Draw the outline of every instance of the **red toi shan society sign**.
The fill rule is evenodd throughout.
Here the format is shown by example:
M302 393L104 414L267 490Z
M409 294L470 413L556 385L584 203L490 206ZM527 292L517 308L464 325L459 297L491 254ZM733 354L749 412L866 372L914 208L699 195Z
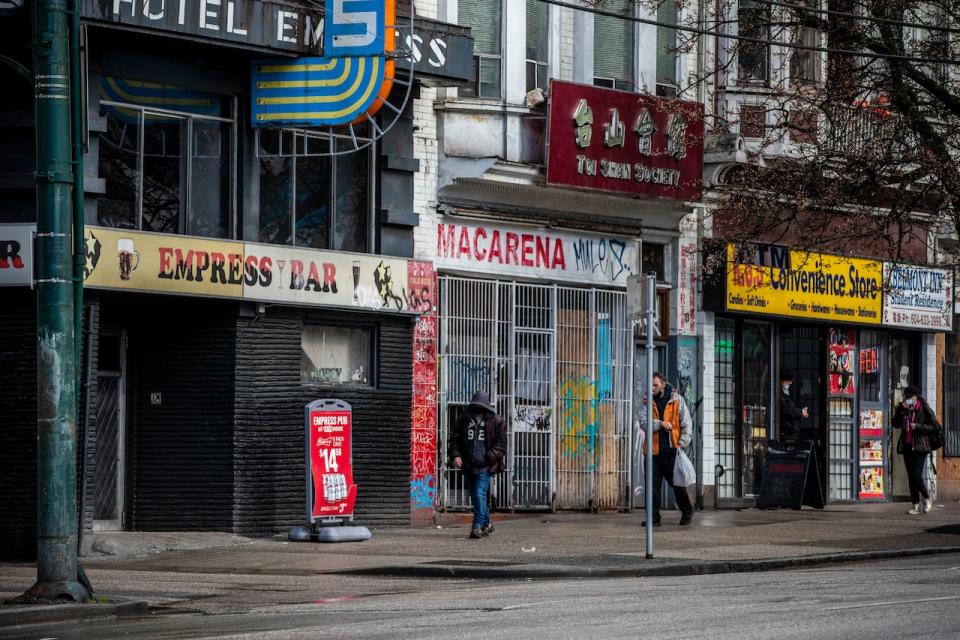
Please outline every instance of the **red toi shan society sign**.
M703 106L695 103L553 80L550 88L547 173L547 184L578 187L693 201L701 199L704 125Z

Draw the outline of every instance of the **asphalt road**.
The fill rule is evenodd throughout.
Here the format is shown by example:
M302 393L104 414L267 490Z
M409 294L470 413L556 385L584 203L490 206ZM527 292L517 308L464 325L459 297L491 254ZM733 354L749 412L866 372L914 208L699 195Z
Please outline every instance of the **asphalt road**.
M957 639L960 635L960 554L782 572L689 577L610 580L566 580L535 582L497 582L425 580L373 580L353 583L351 593L307 602L261 605L236 599L233 604L190 614L183 604L145 618L62 623L0 630L0 639L228 638L271 639L312 637L381 639L415 637L419 640L462 638L596 638L759 639L832 638L876 640L887 638Z

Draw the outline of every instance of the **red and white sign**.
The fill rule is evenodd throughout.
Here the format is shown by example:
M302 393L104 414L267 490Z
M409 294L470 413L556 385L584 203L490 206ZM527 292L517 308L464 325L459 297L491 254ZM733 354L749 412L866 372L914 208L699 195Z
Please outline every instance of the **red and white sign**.
M33 224L0 224L0 286L28 286L32 284L33 270L33 235L37 226Z
M679 335L697 336L696 319L696 291L697 269L697 244L696 239L681 239L679 245L679 268L677 292L678 298L678 319L677 330Z
M550 86L546 183L552 184L694 201L700 200L702 192L704 117L703 106L697 103L660 98L654 96L553 80Z
M447 219L437 223L437 251L435 266L439 269L453 270L521 277L625 287L629 275L636 272L639 266L636 240L628 237L505 225L495 222L455 221Z
M318 401L307 406L308 458L314 498L310 507L310 521L325 518L352 518L356 499L357 487L353 482L351 445L352 429L352 412L348 404L337 401Z

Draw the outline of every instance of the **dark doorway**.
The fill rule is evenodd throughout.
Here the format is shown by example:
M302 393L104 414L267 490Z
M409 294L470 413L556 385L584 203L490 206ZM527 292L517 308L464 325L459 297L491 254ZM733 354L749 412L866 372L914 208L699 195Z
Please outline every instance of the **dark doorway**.
M797 325L787 325L782 327L780 335L780 361L781 369L789 369L795 377L791 390L794 400L799 406L808 408L809 418L801 422L800 443L813 443L816 451L822 492L826 496L825 477L826 466L825 461L826 427L824 401L825 403L825 361L827 349L823 337L823 332L820 327Z

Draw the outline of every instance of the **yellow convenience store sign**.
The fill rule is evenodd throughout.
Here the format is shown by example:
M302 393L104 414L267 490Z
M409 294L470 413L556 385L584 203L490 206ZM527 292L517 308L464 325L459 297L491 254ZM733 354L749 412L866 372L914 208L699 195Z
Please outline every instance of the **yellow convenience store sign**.
M878 261L816 253L784 250L779 259L763 260L764 265L736 263L734 245L728 245L725 308L731 311L828 321L879 325L882 317L882 263Z

